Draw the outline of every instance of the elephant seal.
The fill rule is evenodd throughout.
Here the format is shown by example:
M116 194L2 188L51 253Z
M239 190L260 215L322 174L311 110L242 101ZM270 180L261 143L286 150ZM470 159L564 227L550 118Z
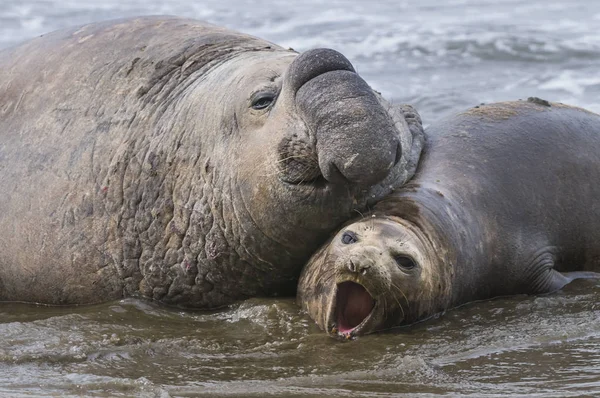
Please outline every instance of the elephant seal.
M412 108L389 105L360 78L344 55L329 49L316 49L300 54L257 38L193 20L170 17L144 17L98 23L48 34L0 53L0 300L61 304L84 304L137 296L176 306L214 308L252 296L294 294L301 266L340 224L412 177L424 138Z
M593 271L600 270L600 133L600 116L581 109L535 99L480 106L440 121L426 130L427 140L416 175L409 183L377 204L371 213L343 227L307 264L299 280L298 302L320 326L330 334L347 338L416 322L461 304L503 295L549 293L561 288L575 278L598 277Z

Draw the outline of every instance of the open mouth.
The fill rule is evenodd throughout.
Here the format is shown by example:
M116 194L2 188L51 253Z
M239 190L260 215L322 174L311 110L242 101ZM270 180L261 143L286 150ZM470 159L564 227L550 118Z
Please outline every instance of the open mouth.
M363 286L357 283L348 281L337 285L337 291L335 313L336 328L338 333L347 336L356 333L366 323L374 309L376 301L373 298Z

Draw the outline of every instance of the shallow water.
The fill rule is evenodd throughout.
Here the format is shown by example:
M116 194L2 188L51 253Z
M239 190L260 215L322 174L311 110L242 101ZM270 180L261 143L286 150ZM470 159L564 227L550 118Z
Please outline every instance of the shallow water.
M385 397L407 392L413 396L451 393L478 396L588 396L600 393L600 282L587 280L574 283L559 293L540 297L517 296L470 304L420 324L346 342L327 338L295 305L293 299L254 299L216 313L183 312L131 299L95 306L72 308L54 308L9 304L0 304L0 381L0 394L8 396L56 395L67 396L235 396L348 396Z
M254 299L215 313L186 312L134 300L77 308L54 308L0 303L0 396L238 396L351 396L384 397L405 393L409 395L532 396L555 397L600 395L600 282L578 281L557 294L539 297L518 296L471 304L412 327L341 343L326 336L296 307L293 299ZM203 19L254 34L299 50L320 46L332 47L346 54L372 86L394 101L416 104L426 124L451 113L479 103L535 96L582 106L600 113L600 3L595 0L555 1L486 0L412 1L399 0L384 2L306 0L283 5L273 0L206 0L202 1L110 0L102 1L0 0L0 49L51 30L98 20L145 14L173 14Z

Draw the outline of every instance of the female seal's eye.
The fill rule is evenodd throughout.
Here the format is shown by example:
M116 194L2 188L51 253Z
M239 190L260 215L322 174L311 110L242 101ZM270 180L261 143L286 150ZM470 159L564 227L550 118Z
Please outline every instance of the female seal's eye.
M272 93L263 93L256 96L256 97L252 99L251 107L256 110L260 110L264 109L268 107L275 101L276 95Z
M341 240L343 244L351 244L357 242L358 239L356 235L351 231L347 231L342 235Z
M401 255L399 255L394 258L397 264L400 268L408 270L412 269L416 267L416 265L415 261L411 258L407 256Z

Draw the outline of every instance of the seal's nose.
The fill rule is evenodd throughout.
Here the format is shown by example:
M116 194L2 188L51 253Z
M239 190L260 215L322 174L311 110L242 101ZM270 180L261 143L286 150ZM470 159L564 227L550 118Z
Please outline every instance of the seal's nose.
M393 167L398 164L401 159L402 151L400 141L395 137L391 137L389 147L380 149L381 145L379 147L371 146L365 143L364 148L379 152L370 156L360 156L360 152L356 151L346 158L339 156L336 157L337 153L325 153L319 157L319 165L322 175L327 181L337 183L354 183L363 186L370 186L384 179ZM348 143L352 138L357 139L354 137L347 139ZM340 148L343 144L338 145Z
M286 81L290 84L292 90L295 92L304 84L314 78L327 72L344 70L345 71L356 72L348 59L340 53L331 49L319 48L307 51L299 55L292 63L289 68Z
M371 266L371 264L365 261L361 261L349 259L348 264L348 268L351 272L356 273L361 273L363 274L367 272L367 271Z
M365 187L370 187L386 178L401 156L400 132L389 112L380 99L371 88L354 70L351 64L342 54L330 49L315 49L299 55L291 64L284 80L284 86L293 90L295 103L315 145L320 172L324 179L333 184L342 185L350 184Z

